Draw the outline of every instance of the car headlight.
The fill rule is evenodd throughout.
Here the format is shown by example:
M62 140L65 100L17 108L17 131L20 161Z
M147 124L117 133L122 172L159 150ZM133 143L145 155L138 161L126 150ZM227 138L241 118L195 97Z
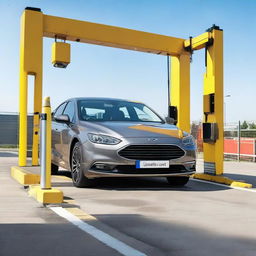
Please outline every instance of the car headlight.
M95 143L100 144L115 145L121 142L121 140L114 137L109 136L105 135L98 134L88 133L88 137L91 142Z
M182 143L187 146L190 145L194 145L195 143L194 139L192 135L187 135L189 136L184 137L183 136Z

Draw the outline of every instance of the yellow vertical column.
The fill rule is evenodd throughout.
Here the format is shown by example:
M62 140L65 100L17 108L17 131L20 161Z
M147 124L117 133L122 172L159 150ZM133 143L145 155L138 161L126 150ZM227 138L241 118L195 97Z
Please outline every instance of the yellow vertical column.
M223 175L223 153L224 149L223 122L223 31L219 30L213 29L212 34L213 40L213 44L207 48L207 63L206 72L204 76L204 95L214 94L214 112L204 116L204 122L213 123L217 123L218 136L215 143L203 143L204 153L204 167L206 173L213 173L217 175ZM205 108L203 112L206 112Z
M19 106L19 166L26 166L27 150L27 97L28 91L27 74L24 70L23 67L20 67L20 77Z
M186 53L179 56L175 56L171 57L171 93L170 97L172 106L176 106L178 115L177 126L183 130L183 131L190 132L190 55Z
M42 102L42 50L43 28L43 15L39 9L32 8L26 8L22 15L21 20L21 30L20 53L20 85L19 108L20 115L19 130L19 166L26 166L27 162L27 98L28 91L27 86L27 75L35 75L34 96L34 112L37 114L34 117L33 142L32 164L37 166L38 162L38 146L39 140L38 136L39 128L38 129L39 119L38 114L41 110ZM34 152L35 148L37 150Z
M34 109L33 128L33 137L32 156L32 165L38 165L38 159L39 151L38 153L39 147L39 134L40 120L39 116L40 112L40 109L42 109L42 74L37 73L35 77L34 92Z

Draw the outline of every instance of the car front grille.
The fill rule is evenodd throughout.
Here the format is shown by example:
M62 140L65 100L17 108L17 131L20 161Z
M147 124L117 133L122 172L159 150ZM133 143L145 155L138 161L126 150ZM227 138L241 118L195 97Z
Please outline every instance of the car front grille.
M153 174L160 174L158 175L166 174L179 173L183 173L190 172L182 165L170 165L170 167L168 168L161 169L153 168L141 169L137 169L136 166L128 165L120 165L115 167L117 169L119 174L135 174L133 175L140 174L148 174L146 175Z
M175 145L130 145L120 151L119 150L119 155L123 157L128 159L139 160L167 160L176 159L181 157L185 155L185 152L179 147Z

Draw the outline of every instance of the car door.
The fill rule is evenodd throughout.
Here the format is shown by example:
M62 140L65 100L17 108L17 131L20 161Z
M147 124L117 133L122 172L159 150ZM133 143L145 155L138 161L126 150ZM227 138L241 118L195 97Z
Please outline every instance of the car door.
M70 122L68 123L63 123L62 130L61 129L62 147L62 161L66 168L69 168L69 164L70 146L71 142L76 132L75 115L75 105L74 101L69 101L66 106L63 113L64 115L68 115L69 117Z
M58 165L60 164L61 156L61 147L62 143L61 138L61 132L63 124L59 122L56 121L55 118L56 117L63 114L63 112L67 104L67 102L63 102L53 113L52 122L52 162Z

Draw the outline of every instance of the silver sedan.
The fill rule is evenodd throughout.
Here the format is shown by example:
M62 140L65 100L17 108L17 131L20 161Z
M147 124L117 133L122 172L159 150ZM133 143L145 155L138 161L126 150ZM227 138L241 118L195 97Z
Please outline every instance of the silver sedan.
M182 131L174 125L166 123L163 119L150 108L142 103L124 100L107 98L75 98L67 100L63 103L53 112L52 133L52 173L56 174L59 166L72 171L71 174L74 185L78 187L89 187L94 185L97 178L104 177L136 177L140 176L157 177L166 177L168 182L172 185L177 185L182 186L187 183L191 174L195 173L196 157L196 147L193 137L189 134Z

